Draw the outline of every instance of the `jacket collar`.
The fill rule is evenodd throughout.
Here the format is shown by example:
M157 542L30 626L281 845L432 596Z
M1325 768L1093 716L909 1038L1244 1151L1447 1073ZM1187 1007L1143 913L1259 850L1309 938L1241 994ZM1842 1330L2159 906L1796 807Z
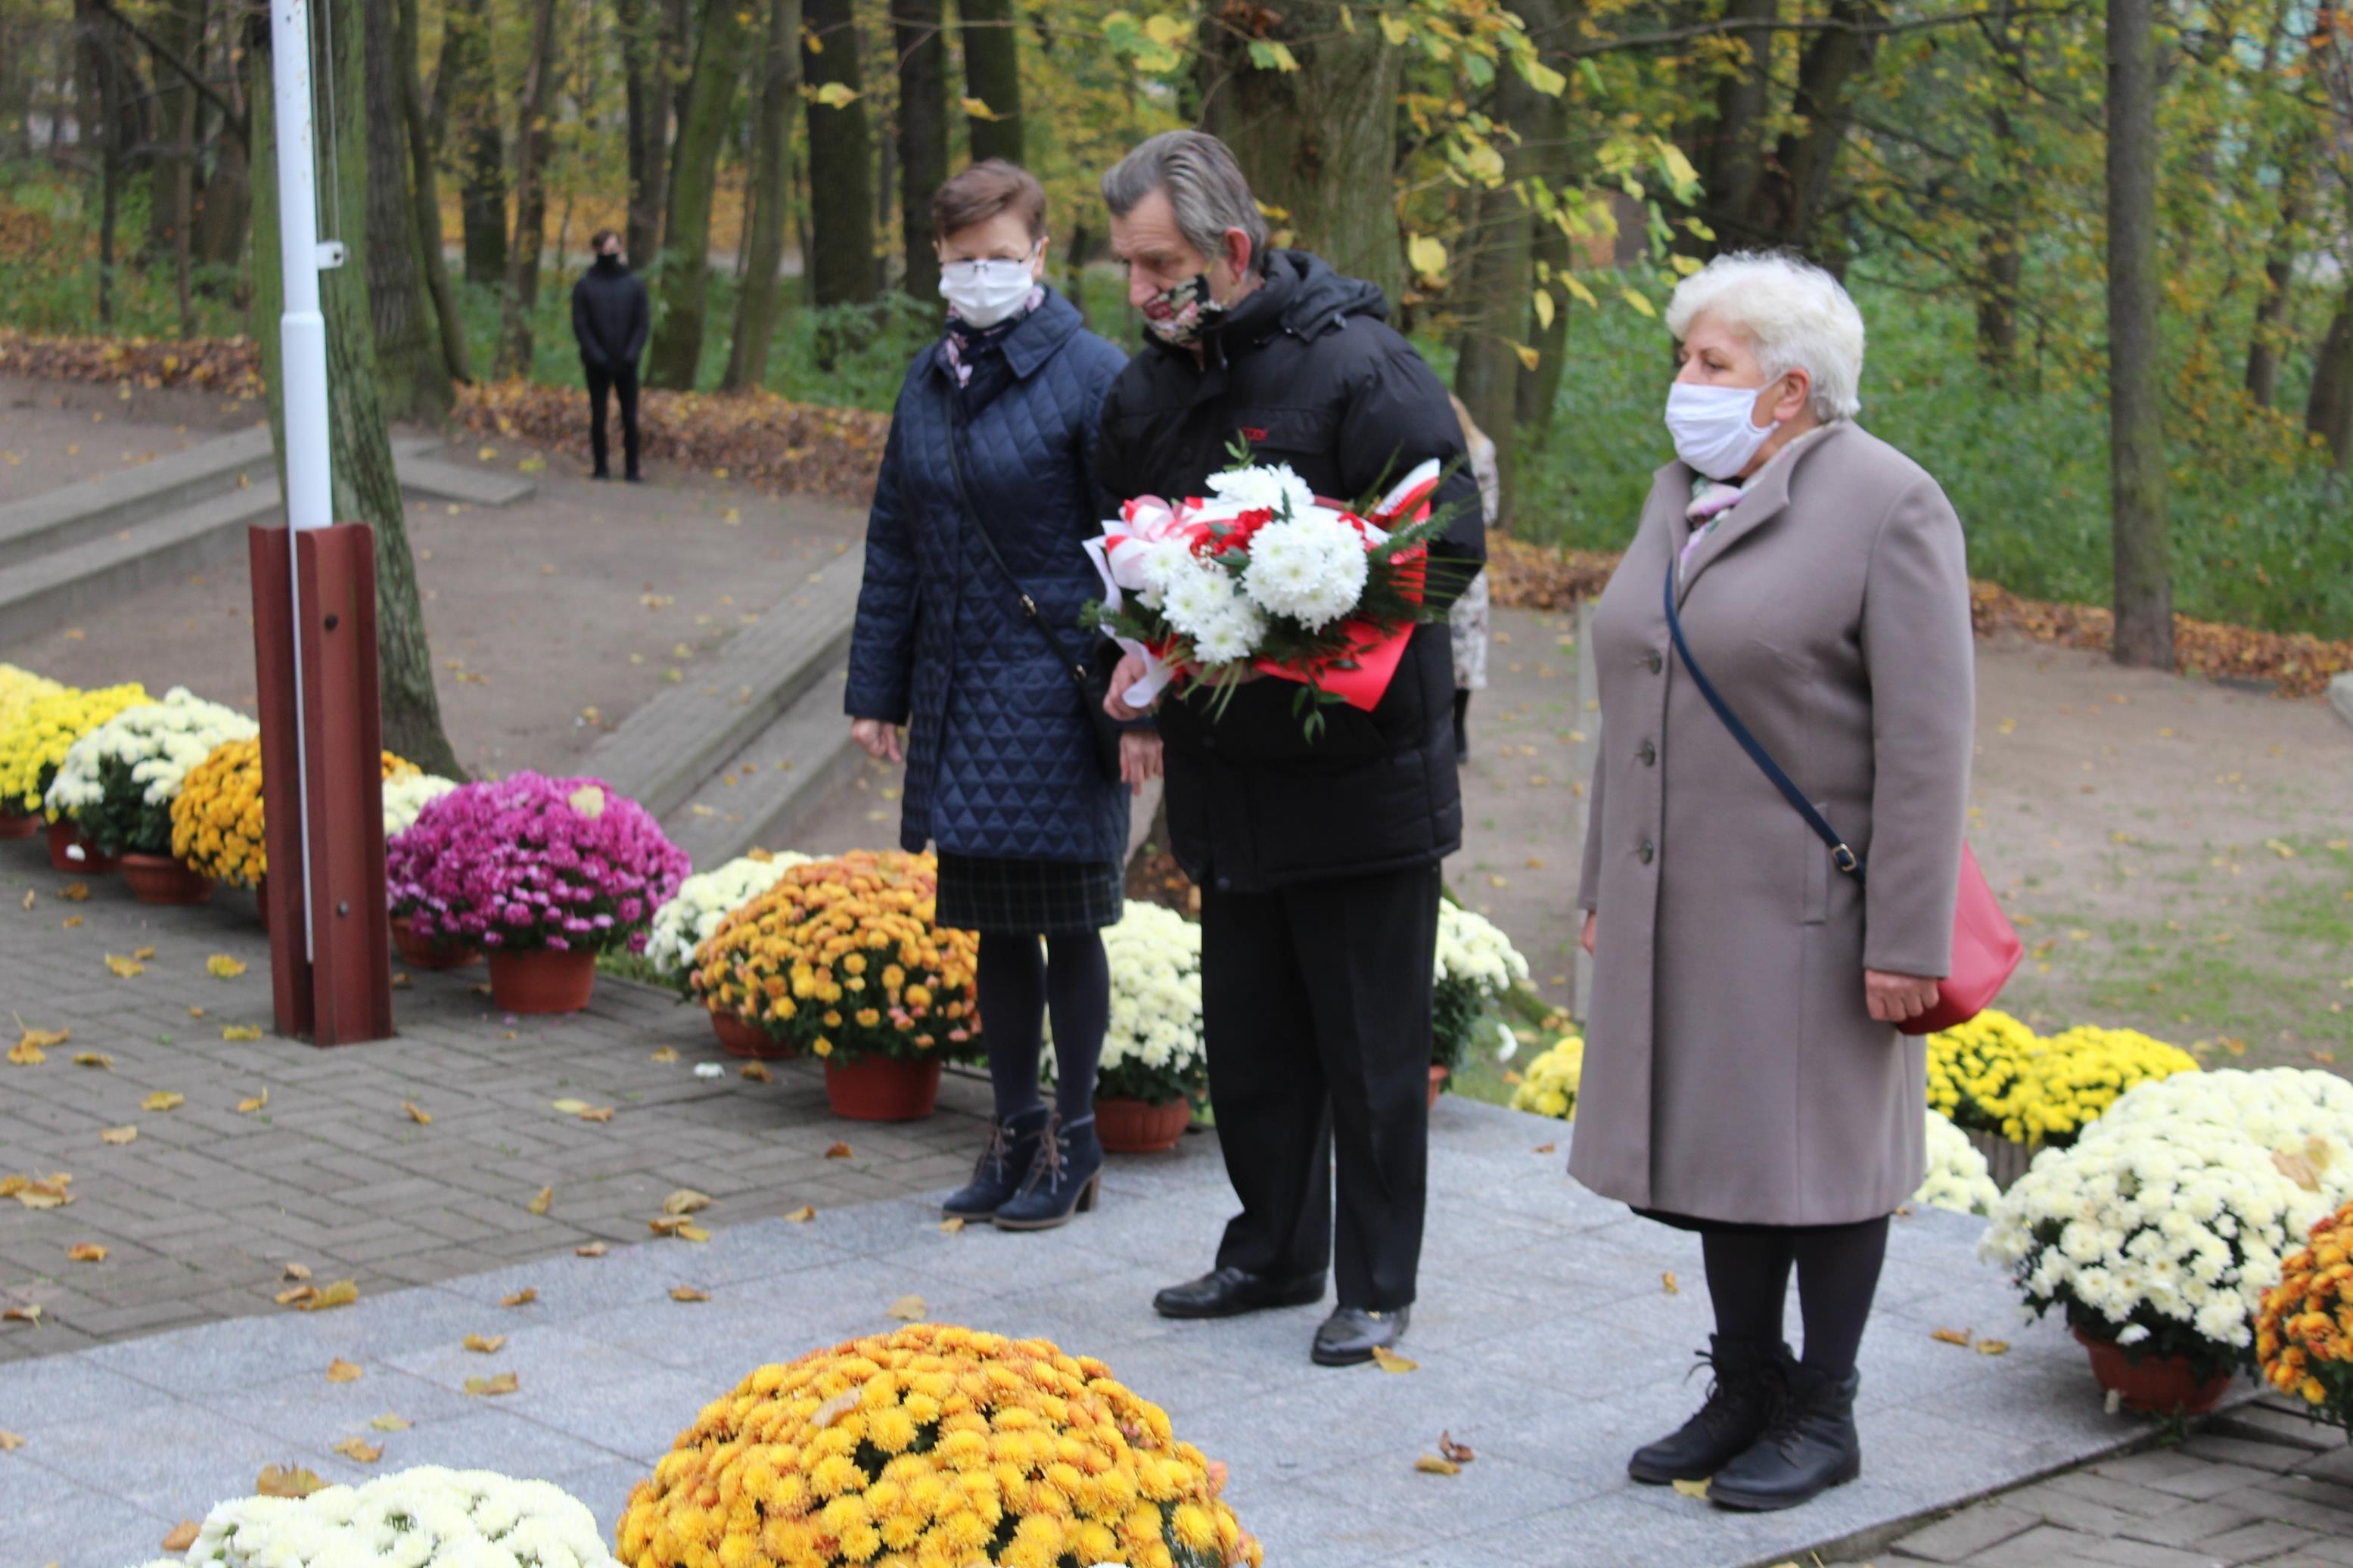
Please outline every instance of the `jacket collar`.
M1820 429L1802 439L1798 448L1778 454L1759 473L1752 488L1718 521L1681 574L1677 603L1685 599L1700 575L1742 538L1774 520L1788 505L1795 471L1823 447L1838 441L1853 422L1848 419ZM1689 496L1694 471L1678 458L1656 471L1660 480L1673 480L1671 490L1678 497L1670 534L1673 555L1678 558L1692 531L1683 503Z
M1015 326L997 346L1017 380L1026 380L1061 350L1083 324L1078 310L1050 285L1044 285L1044 300ZM945 376L948 371L944 345L936 341L930 350L933 373Z

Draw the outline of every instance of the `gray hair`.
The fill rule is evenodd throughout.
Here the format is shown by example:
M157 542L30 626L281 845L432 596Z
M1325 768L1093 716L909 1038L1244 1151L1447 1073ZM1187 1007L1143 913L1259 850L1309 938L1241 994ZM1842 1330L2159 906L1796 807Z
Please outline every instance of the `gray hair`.
M1841 284L1825 269L1782 253L1745 252L1722 254L1678 284L1666 311L1666 324L1679 343L1700 313L1712 312L1754 344L1768 380L1801 368L1810 373L1812 387L1810 403L1816 416L1826 424L1853 418L1861 409L1859 391L1867 336L1861 313Z
M1221 254L1226 231L1240 228L1251 243L1250 268L1263 272L1269 242L1268 225L1232 153L1219 139L1205 132L1179 130L1155 135L1133 150L1101 178L1101 192L1113 216L1124 217L1155 190L1166 193L1180 235L1204 257L1213 258Z

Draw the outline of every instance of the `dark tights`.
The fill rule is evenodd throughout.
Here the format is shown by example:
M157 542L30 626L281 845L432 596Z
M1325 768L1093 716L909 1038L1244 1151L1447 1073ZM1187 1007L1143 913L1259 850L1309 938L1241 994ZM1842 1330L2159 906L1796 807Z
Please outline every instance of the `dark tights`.
M997 1115L1002 1121L1040 1105L1039 1069L1045 1019L1050 1007L1057 1061L1057 1110L1066 1122L1092 1116L1096 1071L1108 1017L1109 983L1106 954L1098 932L1049 936L1043 952L1038 936L984 933L980 939L976 984Z
M1784 1338L1784 1305L1791 1268L1797 1272L1804 1333L1803 1363L1834 1379L1852 1372L1884 1255L1889 1220L1882 1218L1847 1225L1804 1227L1711 1227L1702 1232L1706 1279L1721 1336L1778 1344Z

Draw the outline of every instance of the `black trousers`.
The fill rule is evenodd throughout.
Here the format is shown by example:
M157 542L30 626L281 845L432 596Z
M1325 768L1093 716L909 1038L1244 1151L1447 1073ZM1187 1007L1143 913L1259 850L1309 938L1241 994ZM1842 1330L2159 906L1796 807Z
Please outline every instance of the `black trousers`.
M1204 1017L1211 1098L1226 1165L1243 1210L1227 1226L1217 1264L1279 1277L1319 1273L1334 1262L1340 1305L1384 1311L1414 1301L1426 1192L1432 981L1441 873L1436 866L1250 894L1202 890ZM1334 1224L1334 1153L1337 1154L1337 1230Z
M634 478L639 473L639 431L638 415L638 378L635 363L605 367L585 366L591 413L590 433L595 472L600 476L608 473L608 447L607 414L608 390L617 393L623 436L626 474Z

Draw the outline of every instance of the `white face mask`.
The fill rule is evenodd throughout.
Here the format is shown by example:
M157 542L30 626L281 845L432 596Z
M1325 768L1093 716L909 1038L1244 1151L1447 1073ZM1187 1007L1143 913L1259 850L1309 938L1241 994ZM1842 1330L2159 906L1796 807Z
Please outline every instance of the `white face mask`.
M1737 388L1678 383L1672 386L1663 416L1680 458L1696 471L1711 479L1728 479L1739 474L1778 426L1756 427L1750 416L1761 388Z
M992 258L943 263L938 290L962 321L982 329L997 324L1012 316L1022 305L1036 284L1031 259L1013 260Z

